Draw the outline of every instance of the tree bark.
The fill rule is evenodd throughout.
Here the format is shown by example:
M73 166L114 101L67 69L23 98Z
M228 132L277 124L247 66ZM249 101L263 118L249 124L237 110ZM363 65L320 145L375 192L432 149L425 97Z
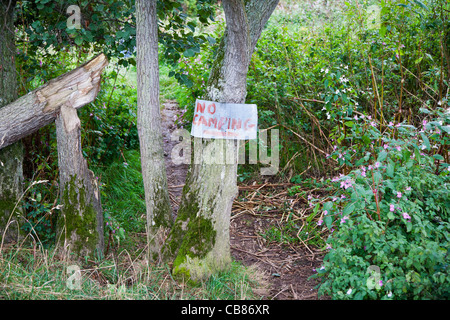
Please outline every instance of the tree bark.
M17 241L20 236L20 223L22 219L23 209L19 202L23 191L23 172L22 168L23 160L23 146L21 142L18 142L0 151L0 241L5 242ZM15 53L14 10L16 1L2 0L0 3L0 24L1 28L0 37L0 112L5 109L3 107L17 98L17 81L15 61Z
M137 102L138 106L137 121L138 132L140 141L141 162L145 193L147 216L148 249L150 261L159 260L165 232L169 230L173 222L172 213L167 185L167 179L164 156L159 99L159 73L158 50L158 31L156 5L157 0L136 0L136 7L137 78Z
M0 109L0 229L0 239L4 233L6 242L17 238L17 228L5 228L6 224L18 219L17 215L22 212L21 206L16 204L22 193L22 148L20 139L53 122L61 112L63 105L69 106L75 110L94 100L100 88L101 72L108 62L105 55L101 54L83 65L65 74L50 81L46 84ZM64 159L70 159L71 152L76 149L77 137L65 137L61 134L64 130L61 120L56 125L60 127L58 139L60 158L62 162L61 175L66 177L69 165ZM86 168L81 175L77 170L78 178L73 181L79 191L76 196L85 202L92 203L97 212L101 211L101 206L93 200L91 194L96 192L94 187L88 185L86 194L82 194L80 178L87 179ZM9 101L15 99L7 89L8 82L13 83L12 71L15 76L15 70L8 72L2 79L2 86L10 95ZM96 248L102 251L103 231L101 231L101 237L97 239ZM73 194L69 192L71 206L74 206L75 200ZM62 178L61 185L66 185L69 178ZM70 145L65 146L61 140L67 140ZM16 216L10 216L14 207ZM80 162L80 155L74 154ZM97 219L100 225L100 215Z
M56 78L51 80L46 84L14 101L0 109L0 149L4 148L18 141L24 137L53 122L57 116L62 105L68 105L77 109L93 101L97 95L100 88L101 76L101 72L108 62L105 54L101 54L92 60L73 70Z
M93 172L88 169L87 163L82 154L81 139L81 126L76 109L70 106L63 105L55 122L56 126L60 180L61 214L58 218L57 229L57 238L63 245L64 254L73 253L78 259L86 256L94 257L96 253L102 256L104 247L103 214L97 182Z
M164 253L166 259L173 259L173 274L186 276L195 281L209 276L212 272L227 268L231 261L229 242L229 231L232 203L238 192L237 183L237 144L235 140L211 140L194 138L194 161L189 170L176 220L168 239ZM223 4L226 20L226 30L213 64L207 86L207 100L231 103L244 103L246 95L246 79L251 56L264 26L277 5L278 0L248 0L223 0ZM211 161L213 155L215 160Z

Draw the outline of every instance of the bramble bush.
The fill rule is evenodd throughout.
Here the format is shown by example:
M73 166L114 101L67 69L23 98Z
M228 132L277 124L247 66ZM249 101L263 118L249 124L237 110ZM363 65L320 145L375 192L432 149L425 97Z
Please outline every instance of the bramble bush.
M390 123L382 127L367 117L353 119L345 140L347 146L337 147L330 156L351 167L351 171L331 179L339 190L323 204L319 225L327 228L331 231L327 241L327 253L322 266L314 277L322 279L319 289L319 294L328 294L337 299L448 299L450 295L450 272L449 268L450 230L450 166L441 153L449 143L450 123L450 114L442 109L434 112L426 111L427 118L418 129L410 125Z

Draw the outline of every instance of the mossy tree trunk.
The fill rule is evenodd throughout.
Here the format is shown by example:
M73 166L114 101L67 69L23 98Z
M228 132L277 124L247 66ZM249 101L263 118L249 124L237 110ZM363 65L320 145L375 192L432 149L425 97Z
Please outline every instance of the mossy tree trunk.
M167 185L167 180L163 146L159 97L159 73L158 50L158 28L157 21L156 0L136 0L136 33L137 55L137 125L140 142L141 162L146 202L147 220L148 249L150 261L155 261L159 260L165 232L169 230L173 223L172 212Z
M102 256L104 247L103 216L99 190L95 176L87 167L87 163L82 154L81 139L81 126L76 109L70 106L63 105L60 110L60 114L55 121L56 125L59 169L60 179L60 194L62 207L60 216L57 225L57 236L61 243L65 254L73 253L76 260L88 256L93 257L98 254Z
M101 207L97 188L92 182L92 173L88 171L86 163L81 154L79 119L75 110L93 101L99 92L101 79L101 72L109 62L104 54L100 54L79 67L52 80L35 90L15 100L18 96L10 94L15 87L9 85L13 82L12 69L5 73L4 64L0 65L0 69L4 74L0 79L0 92L7 92L8 98L4 100L10 102L0 110L0 238L5 233L5 241L18 236L16 228L9 228L4 232L5 223L9 220L10 214L22 193L22 157L21 148L15 147L20 139L53 122L57 119L58 153L60 164L62 202L67 204L63 209L63 217L67 217L67 211L73 212L78 210L79 215L84 217L80 220L71 220L72 225L67 225L67 230L70 234L74 230L80 235L85 236L83 241L76 239L75 251L79 251L79 245L86 241L82 254L86 255L96 249L100 252L103 250L103 239ZM79 228L75 225L89 220L97 221L93 224L87 223ZM87 218L91 213L91 205L97 213L96 217ZM75 243L75 236L64 239ZM5 52L3 40L0 44L2 52ZM18 205L15 212L19 213L23 210ZM10 62L8 66L14 65ZM4 58L3 53L0 58Z
M20 234L20 223L24 221L20 216L24 212L19 200L23 191L23 172L22 168L23 158L23 147L20 141L5 148L0 150L0 241L6 242L17 241ZM0 3L0 24L1 28L0 37L0 108L17 99L17 81L15 61L15 53L14 10L16 1L2 0Z
M173 259L173 274L184 275L195 281L206 278L213 272L227 268L231 260L229 237L230 216L233 201L237 194L237 144L235 140L214 140L194 138L194 161L189 170L176 220L166 243L164 254L166 259ZM252 54L265 24L278 4L278 0L222 0L226 21L226 29L216 56L207 85L207 100L231 103L245 103L247 73Z

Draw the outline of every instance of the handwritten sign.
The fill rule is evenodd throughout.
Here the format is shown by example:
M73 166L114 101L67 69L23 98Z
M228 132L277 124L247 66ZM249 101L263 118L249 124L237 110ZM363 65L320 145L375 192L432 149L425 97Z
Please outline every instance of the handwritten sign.
M195 105L195 111L192 126L191 135L195 137L221 139L234 139L243 140L248 139L252 140L257 138L257 106L254 104L244 104L222 103L200 100L197 99Z

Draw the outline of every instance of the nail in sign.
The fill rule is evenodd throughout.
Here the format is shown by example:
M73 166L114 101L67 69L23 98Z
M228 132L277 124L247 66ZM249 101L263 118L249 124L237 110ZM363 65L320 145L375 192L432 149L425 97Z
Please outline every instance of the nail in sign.
M245 104L221 103L196 99L195 110L192 126L191 135L195 137L221 139L236 139L241 140L257 138L257 106L254 104Z

